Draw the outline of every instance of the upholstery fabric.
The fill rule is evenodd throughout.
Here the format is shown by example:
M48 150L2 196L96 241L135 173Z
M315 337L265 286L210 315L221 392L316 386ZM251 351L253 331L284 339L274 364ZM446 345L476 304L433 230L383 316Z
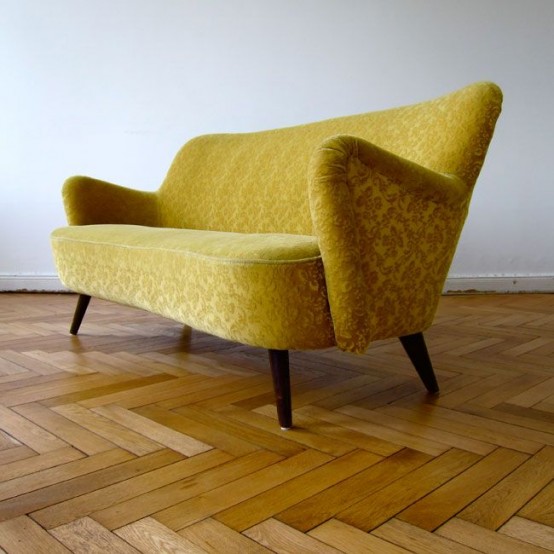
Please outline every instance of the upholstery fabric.
M406 159L440 173L455 174L471 188L480 170L500 107L501 94L497 86L488 83L478 83L432 101L395 109L333 119L290 128L243 134L211 135L196 138L185 145L177 155L159 192L161 226L233 231L240 232L314 234L307 192L308 170L313 152L324 140L336 135L356 136Z
M185 323L194 328L243 343L275 349L328 347L335 343L326 294L323 268L316 237L312 236L244 234L176 229L158 229L129 225L92 225L65 227L52 232L52 242L61 280L71 289L89 295L139 307Z
M383 111L356 115L287 128L244 134L207 135L193 139L178 152L158 192L141 192L82 176L69 179L64 185L63 198L70 227L55 231L52 239L55 258L62 282L75 291L141 307L226 338L253 345L279 349L311 349L337 344L343 350L363 352L372 340L423 332L431 323L467 212L469 202L501 109L502 95L498 86L483 81L428 102Z
M74 176L65 181L62 192L67 219L70 225L84 225L108 223L119 224L132 224L152 226L158 226L159 222L158 202L156 193L139 191L85 176Z
M466 185L454 176L439 174L407 161L362 140L352 137L335 137L325 142L314 156L310 184L310 200L313 218L322 253L337 344L343 349L359 352L365 351L371 340L412 334L424 330L431 324L442 288L466 214L469 197Z

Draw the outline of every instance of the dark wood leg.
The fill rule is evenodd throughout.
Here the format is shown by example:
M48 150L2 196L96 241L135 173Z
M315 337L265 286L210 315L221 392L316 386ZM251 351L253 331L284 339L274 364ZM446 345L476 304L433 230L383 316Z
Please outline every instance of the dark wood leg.
M70 330L71 335L77 335L79 329L86 311L88 307L91 297L87 295L79 294L78 300Z
M439 393L439 388L425 342L423 333L416 333L416 334L400 337L400 340L406 352L414 366L418 374L428 391L433 394Z
M290 386L289 355L288 350L274 350L270 349L269 352L270 365L272 374L274 388L279 422L282 430L289 430L292 426L291 390Z

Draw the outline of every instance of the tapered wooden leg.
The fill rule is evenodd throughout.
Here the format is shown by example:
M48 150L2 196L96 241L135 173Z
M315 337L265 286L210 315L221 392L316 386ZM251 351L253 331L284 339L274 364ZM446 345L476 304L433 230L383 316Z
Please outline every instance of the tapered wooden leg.
M422 381L429 392L435 394L439 392L439 388L425 342L423 333L416 333L416 334L400 337L400 340L406 352L409 357Z
M79 329L86 311L88 307L91 297L87 295L80 294L78 298L77 305L74 314L73 320L70 329L70 333L73 335L77 335Z
M292 426L291 390L290 386L289 355L288 350L275 350L269 349L269 356L275 394L278 417L280 426L282 430L289 430Z

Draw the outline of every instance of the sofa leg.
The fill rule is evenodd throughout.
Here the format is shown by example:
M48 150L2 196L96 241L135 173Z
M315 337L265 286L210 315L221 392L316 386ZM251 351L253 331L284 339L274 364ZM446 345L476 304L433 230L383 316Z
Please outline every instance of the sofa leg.
M430 393L435 394L439 393L439 388L433 368L424 339L423 333L410 334L399 338L406 352L425 386Z
M292 426L291 390L290 386L289 355L288 350L275 350L269 349L269 356L270 364L272 375L279 423L282 430L289 430Z
M77 335L79 329L88 306L91 299L91 296L80 294L78 298L77 305L74 314L73 320L70 329L70 333L73 335Z

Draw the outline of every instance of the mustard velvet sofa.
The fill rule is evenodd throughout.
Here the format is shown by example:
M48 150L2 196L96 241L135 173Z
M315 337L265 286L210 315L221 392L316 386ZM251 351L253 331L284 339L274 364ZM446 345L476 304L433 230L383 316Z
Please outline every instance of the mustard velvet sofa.
M501 109L502 95L498 86L483 81L430 101L394 109L339 118L288 128L253 133L200 136L187 143L177 154L161 187L155 192L142 192L83 176L72 177L63 185L63 198L69 226L55 230L50 238L61 282L79 295L71 332L76 335L91 297L97 297L147 310L223 338L268 350L280 426L287 430L292 424L288 351L334 347L362 354L372 341L398 336L427 389L434 394L439 390L422 334L432 322L466 214L471 196Z

